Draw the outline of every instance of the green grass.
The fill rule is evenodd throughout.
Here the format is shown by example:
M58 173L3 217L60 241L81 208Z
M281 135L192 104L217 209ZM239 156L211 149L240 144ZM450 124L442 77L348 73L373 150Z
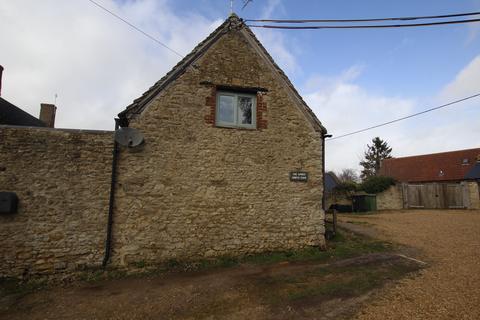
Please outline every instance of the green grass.
M220 256L215 258L186 261L172 259L160 265L149 268L144 261L132 264L137 267L140 265L145 268L145 273L185 272L190 271L203 271L213 269L226 268L236 266L240 264L267 265L283 262L328 262L369 253L390 251L393 247L392 244L385 242L362 237L346 231L339 231L335 238L327 242L326 250L318 247L312 246L297 250L276 251L240 256Z
M136 270L133 274L121 269L108 269L94 268L85 270L76 276L77 280L83 281L91 283L111 279L119 279L128 277L149 276L153 276L164 273L173 272L183 272L212 270L232 267L241 264L266 265L287 262L293 263L298 262L309 262L316 263L323 262L327 263L341 259L357 256L368 253L379 252L384 252L392 250L392 245L388 243L361 237L346 231L340 231L334 239L327 242L326 250L318 247L309 247L299 250L278 251L247 255L238 257L226 256L222 256L210 259L204 259L192 261L170 260L160 265L148 265L144 260L133 263L133 266L141 270ZM32 280L24 282L13 279L0 280L0 294L9 294L17 292L30 292L41 288L47 283L46 280Z

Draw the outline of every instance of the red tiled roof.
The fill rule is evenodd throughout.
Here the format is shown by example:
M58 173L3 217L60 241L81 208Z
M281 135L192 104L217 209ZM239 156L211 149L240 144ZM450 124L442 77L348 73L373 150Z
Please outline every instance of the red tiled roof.
M480 154L480 148L471 149L431 154L398 158L393 158L384 160L380 169L380 175L392 177L401 182L418 182L441 181L456 181L463 180L466 174L476 163Z

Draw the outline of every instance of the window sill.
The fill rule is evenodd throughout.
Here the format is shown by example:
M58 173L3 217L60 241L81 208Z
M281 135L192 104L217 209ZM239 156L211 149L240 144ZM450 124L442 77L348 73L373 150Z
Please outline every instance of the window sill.
M251 126L253 127L238 126L225 124L220 124L216 123L214 126L214 127L219 128L231 129L248 130L257 130L257 129L256 125L255 127Z

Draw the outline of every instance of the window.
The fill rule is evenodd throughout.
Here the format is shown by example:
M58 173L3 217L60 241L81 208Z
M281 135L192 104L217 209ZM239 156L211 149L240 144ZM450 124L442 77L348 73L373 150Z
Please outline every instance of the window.
M245 93L221 92L217 92L216 125L226 127L256 128L256 95Z

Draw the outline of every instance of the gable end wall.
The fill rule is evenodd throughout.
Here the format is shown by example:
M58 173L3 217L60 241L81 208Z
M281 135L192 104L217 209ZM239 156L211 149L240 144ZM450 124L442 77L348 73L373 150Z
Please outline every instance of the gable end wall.
M296 249L311 245L321 246L325 245L322 204L322 140L320 135L294 102L279 78L251 46L240 31L231 31L216 43L191 67L151 101L142 114L131 120L130 125L144 133L145 145L134 153L122 148L119 158L119 173L116 199L113 245L113 264L126 265L140 261L157 262L172 259L188 259L224 255L235 255L274 250ZM267 89L258 100L257 110L261 112L257 130L222 128L215 127L214 111L216 86L223 86ZM308 183L296 183L289 180L290 171L307 171L309 175Z

